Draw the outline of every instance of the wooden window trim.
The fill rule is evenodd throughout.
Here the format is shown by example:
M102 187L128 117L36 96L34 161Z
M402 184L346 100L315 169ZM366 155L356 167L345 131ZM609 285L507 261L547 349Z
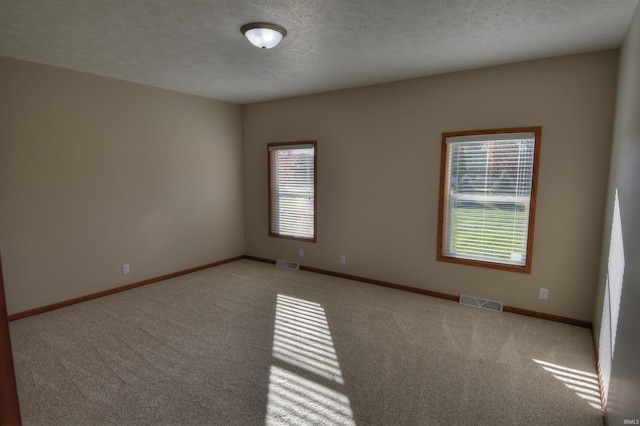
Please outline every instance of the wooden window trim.
M529 274L531 273L533 253L533 248L538 176L542 127L538 126L528 127L489 129L469 131L447 132L442 133L441 151L439 209L438 217L437 260L440 261L479 267ZM448 175L447 164L447 137L514 133L524 133L526 132L534 133L535 137L529 215L529 219L527 235L526 258L524 266L510 265L485 261L458 258L444 255L444 246L445 242L444 231L446 208L448 204L448 197L445 193L445 186Z
M316 243L317 241L317 160L318 154L317 145L317 141L295 141L291 142L275 142L267 144L268 181L268 235L271 237L294 240L298 241ZM313 161L314 169L313 177L314 181L313 189L314 193L313 220L313 238L307 238L284 235L274 232L272 228L273 219L272 214L272 198L273 200L272 185L271 152L270 148L277 146L295 146L298 145L313 145L314 151L314 157Z

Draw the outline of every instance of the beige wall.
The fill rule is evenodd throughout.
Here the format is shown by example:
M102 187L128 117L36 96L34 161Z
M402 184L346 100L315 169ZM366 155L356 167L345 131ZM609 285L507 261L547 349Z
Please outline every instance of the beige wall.
M2 253L9 314L15 313L176 271L244 254L242 178L241 106L72 71L8 59L0 58L0 249ZM123 275L121 267L130 263L131 275Z
M608 193L602 245L601 269L595 308L594 329L599 345L599 357L607 398L608 425L622 425L625 419L630 420L640 419L640 367L638 361L640 357L640 146L640 6L638 6L621 48L616 109ZM618 198L618 215L613 215L616 193ZM612 233L613 226L620 232Z
M583 320L592 321L611 140L617 69L617 50L521 63L243 106L242 113L244 156L245 247L247 255L299 261L304 265L452 294L466 294L498 300L511 306ZM436 261L436 248L441 132L537 125L543 126L532 274L528 275L446 263ZM318 242L314 244L268 237L267 210L267 142L318 140ZM538 300L539 287L549 288L549 301ZM346 265L340 265L340 255L346 255ZM298 248L304 248L304 257L298 257Z
M592 316L608 168L617 67L617 50L501 66L239 107L235 105L61 69L0 58L0 245L10 314L242 254L299 261L305 265L452 294L468 294L499 300L508 305L590 321ZM435 262L441 133L447 131L543 125L538 201L532 275L526 275L439 262ZM318 139L318 244L304 243L267 237L267 142L305 140ZM539 287L549 288L549 301L538 300ZM122 276L121 265L129 262L132 274ZM339 255L347 256L347 265L340 265ZM304 258L298 258L298 247L305 250Z

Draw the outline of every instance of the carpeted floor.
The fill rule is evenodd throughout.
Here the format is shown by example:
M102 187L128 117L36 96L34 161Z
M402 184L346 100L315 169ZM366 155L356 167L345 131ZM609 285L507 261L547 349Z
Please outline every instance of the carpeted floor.
M454 302L303 271L293 271L254 261L243 260L17 321L10 324L21 410L24 425L321 425L602 425L590 330L508 313L496 313L458 305Z

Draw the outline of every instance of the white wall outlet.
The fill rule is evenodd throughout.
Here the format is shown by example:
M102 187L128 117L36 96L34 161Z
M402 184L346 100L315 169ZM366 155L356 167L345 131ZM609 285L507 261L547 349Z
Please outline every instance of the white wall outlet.
M125 274L129 274L130 272L130 268L129 264L126 264L122 266L122 273Z
M299 256L302 257L304 256L304 250L301 248L299 248Z
M544 288L540 288L539 298L543 300L547 300L548 298L548 289Z
M342 255L341 254L340 259L341 264L346 264L346 256Z

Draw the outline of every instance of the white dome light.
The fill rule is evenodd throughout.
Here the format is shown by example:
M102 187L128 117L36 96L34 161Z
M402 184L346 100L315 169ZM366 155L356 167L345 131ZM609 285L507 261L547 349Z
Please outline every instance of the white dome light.
M278 25L267 23L250 23L242 26L241 31L254 46L264 49L269 49L274 47L286 36L287 32L284 28Z

